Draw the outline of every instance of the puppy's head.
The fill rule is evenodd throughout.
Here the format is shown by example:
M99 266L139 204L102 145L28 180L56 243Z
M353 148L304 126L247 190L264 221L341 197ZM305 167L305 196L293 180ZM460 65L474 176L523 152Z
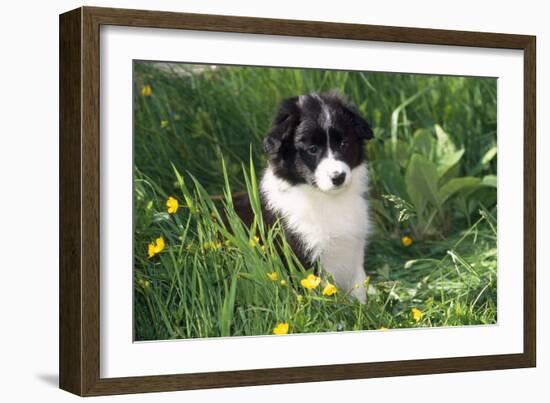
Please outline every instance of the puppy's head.
M348 104L336 93L312 94L285 99L280 105L272 126L264 139L263 146L275 175L293 184L308 184L325 192L336 193L347 187L352 179L351 170L364 162L364 141L373 137L371 128L352 106Z

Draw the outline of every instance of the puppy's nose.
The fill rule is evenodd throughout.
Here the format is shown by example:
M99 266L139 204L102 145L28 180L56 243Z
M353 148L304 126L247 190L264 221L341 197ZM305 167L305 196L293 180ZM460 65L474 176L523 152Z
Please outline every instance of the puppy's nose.
M340 186L341 185L344 183L346 177L346 173L344 172L340 172L342 173L337 173L332 177L331 178L332 183L336 186Z

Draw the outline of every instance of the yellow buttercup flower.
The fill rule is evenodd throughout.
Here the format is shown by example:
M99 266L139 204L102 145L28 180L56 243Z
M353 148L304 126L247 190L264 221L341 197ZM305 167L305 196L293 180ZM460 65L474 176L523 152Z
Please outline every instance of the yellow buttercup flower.
M323 295L330 296L334 295L337 291L337 289L335 285L327 282L327 283L322 292Z
M203 243L203 249L204 251L213 250L215 251L220 249L222 248L222 244L221 241L213 241L211 242L207 242Z
M301 280L301 284L304 288L309 289L313 289L317 287L320 283L321 282L321 278L312 274L310 274L305 278Z
M148 245L148 257L151 258L162 251L165 247L165 243L163 238L162 236L158 238L153 242Z
M140 95L144 97L148 97L152 95L152 89L150 85L143 85L140 91Z
M149 288L150 284L150 282L148 280L142 279L141 278L137 280L137 282L141 287L145 289Z
M281 280L280 283L281 286L286 286L287 284L288 283L284 280Z
M289 324L287 323L278 323L276 327L273 330L273 334L278 335L283 335L288 334L289 326Z
M412 245L413 241L411 237L407 236L403 236L401 239L401 242L403 246L407 247L411 245Z
M169 121L167 120L161 120L160 123L160 128L164 129L164 128L168 127L169 123Z
M267 273L267 275L270 279L272 281L277 281L278 279L278 275L277 273L273 271L274 272Z
M363 284L366 290L367 289L368 289L370 281L370 276L367 276L363 283Z
M153 242L148 245L147 254L148 252L148 258L152 258L155 254L155 243Z
M415 321L418 322L421 320L423 314L422 311L421 311L415 307L411 309L411 312L412 316Z
M256 247L259 243L260 238L257 236L255 236L251 239L250 239L249 243L251 247Z
M179 207L179 205L178 200L171 196L167 198L166 205L168 213L173 214L175 214L177 211Z

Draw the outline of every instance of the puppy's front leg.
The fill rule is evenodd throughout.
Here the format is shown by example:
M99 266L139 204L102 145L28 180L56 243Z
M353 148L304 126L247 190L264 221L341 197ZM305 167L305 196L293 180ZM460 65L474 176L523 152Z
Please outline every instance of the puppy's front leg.
M357 267L353 283L353 287L351 291L351 295L357 299L357 300L363 304L367 303L367 290L365 287L365 282L367 278L366 274L364 270L363 265Z
M326 248L324 252L321 256L321 263L324 269L333 275L337 287L343 291L358 299L362 303L366 303L366 291L364 285L366 278L366 274L363 267L365 242L355 238L349 239L342 239L332 242L329 248Z

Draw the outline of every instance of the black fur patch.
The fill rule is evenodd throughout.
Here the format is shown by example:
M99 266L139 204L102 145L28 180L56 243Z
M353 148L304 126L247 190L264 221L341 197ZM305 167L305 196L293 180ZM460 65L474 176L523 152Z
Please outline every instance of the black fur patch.
M364 141L373 137L372 129L353 107L344 101L341 96L334 92L322 94L312 94L285 99L280 105L271 128L265 136L263 143L268 160L274 171L275 175L294 185L304 183L316 186L314 176L315 169L330 148L335 158L345 162L353 169L365 160Z

